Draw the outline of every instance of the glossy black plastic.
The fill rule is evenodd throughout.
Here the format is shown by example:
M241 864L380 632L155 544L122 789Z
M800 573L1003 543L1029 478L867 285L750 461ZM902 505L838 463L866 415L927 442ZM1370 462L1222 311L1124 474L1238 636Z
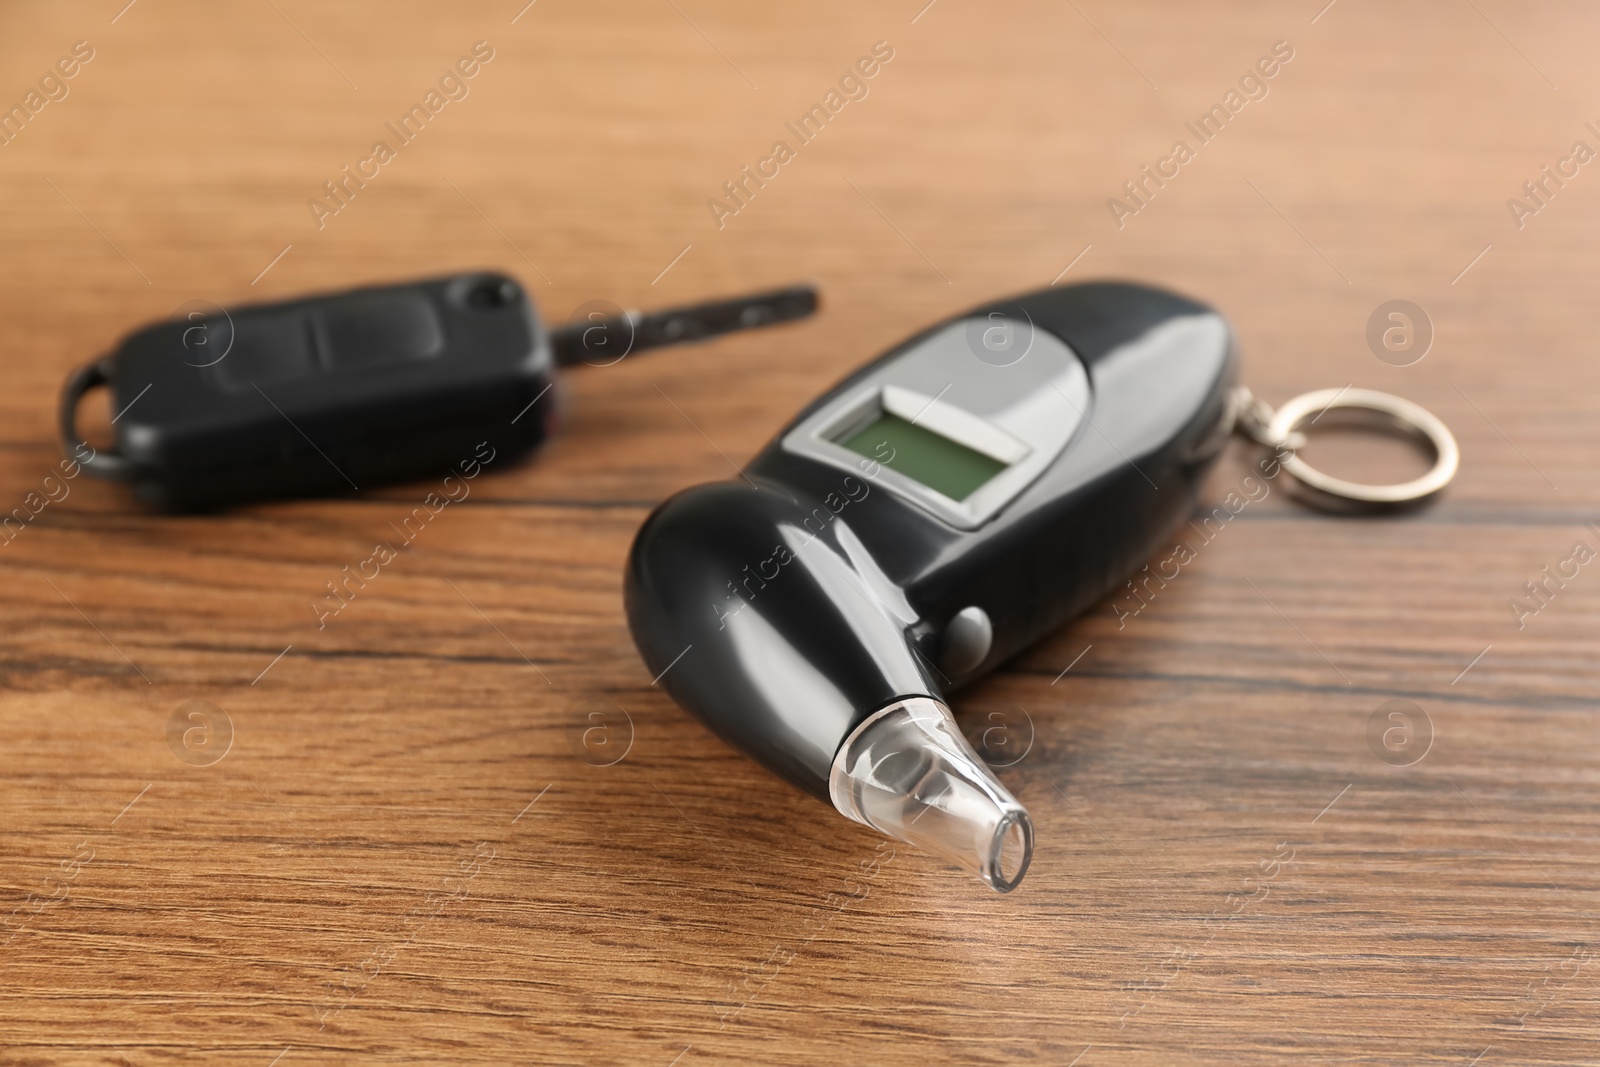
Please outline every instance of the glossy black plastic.
M979 677L1098 601L1146 561L1192 510L1200 481L1226 437L1221 429L1235 362L1230 330L1211 308L1173 294L1134 284L1096 283L1051 289L981 307L951 319L984 318L997 311L1055 334L1081 358L1090 378L1091 406L1071 441L1052 465L982 528L961 532L872 482L868 460L853 474L782 449L783 431L746 469L747 479L690 488L661 504L639 531L628 563L624 590L632 634L649 669L672 696L724 738L797 785L826 799L830 767L839 746L858 723L897 698L922 695L944 700L944 691ZM980 607L993 622L993 642L981 662L954 679L940 673L940 640L951 617L968 606ZM1162 327L1198 316L1216 320L1204 343L1151 344ZM948 323L939 323L879 358L889 361ZM835 394L830 392L797 417L797 423Z

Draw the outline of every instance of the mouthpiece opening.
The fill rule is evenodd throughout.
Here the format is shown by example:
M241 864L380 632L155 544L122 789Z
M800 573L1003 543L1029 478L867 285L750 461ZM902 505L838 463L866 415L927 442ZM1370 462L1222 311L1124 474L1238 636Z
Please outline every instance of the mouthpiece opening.
M998 892L1005 893L1015 888L1026 873L1031 860L1033 837L1031 821L1026 811L1020 808L1005 815L995 838L987 869L980 876Z
M960 733L947 707L929 697L905 698L875 714L857 727L836 754L830 774L830 795L835 807L849 818L924 849L969 870L998 892L1009 892L1023 879L1031 859L1034 832L1027 812L996 779Z

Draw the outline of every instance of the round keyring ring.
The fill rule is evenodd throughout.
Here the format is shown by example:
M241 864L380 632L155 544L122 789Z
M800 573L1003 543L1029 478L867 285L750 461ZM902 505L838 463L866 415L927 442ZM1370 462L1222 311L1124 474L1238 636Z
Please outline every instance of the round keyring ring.
M1347 507L1354 505L1375 509L1394 508L1419 503L1439 493L1455 476L1461 459L1458 444L1446 425L1428 410L1408 400L1373 390L1348 388L1318 390L1297 396L1276 409L1266 434L1273 440L1287 441L1309 417L1312 422L1331 409L1349 409L1366 413L1429 444L1436 456L1432 469L1418 479L1393 485L1368 485L1333 477L1311 466L1295 452L1281 459L1282 467L1301 484Z

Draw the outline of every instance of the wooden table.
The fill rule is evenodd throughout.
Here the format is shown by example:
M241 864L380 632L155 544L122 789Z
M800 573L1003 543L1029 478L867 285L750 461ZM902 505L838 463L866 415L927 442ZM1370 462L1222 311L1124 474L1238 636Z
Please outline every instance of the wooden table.
M1578 1063L1600 1058L1600 775L1595 752L1600 573L1571 560L1575 543L1600 548L1600 366L1593 357L1600 173L1571 157L1575 140L1600 149L1599 10L1582 4L1162 3L812 3L779 11L721 0L348 5L98 0L6 12L1 92L26 108L0 152L5 237L0 512L67 488L0 543L5 632L0 779L0 1059L7 1063L928 1063ZM625 550L648 509L682 486L726 477L806 400L913 328L999 294L1105 276L1150 280L1216 303L1238 326L1245 379L1270 401L1346 383L1402 393L1442 415L1461 440L1465 464L1443 502L1406 518L1334 519L1299 508L1274 484L1131 618L1105 603L955 701L1038 824L1034 870L1010 897L849 824L726 748L652 687L627 634L619 596ZM57 479L53 403L65 372L188 301L241 302L482 266L514 271L555 322L595 298L644 307L814 278L826 308L811 322L573 373L565 432L530 463L490 471L322 629L311 603L434 487L422 484L195 518L147 514L117 485ZM336 213L307 206L481 40L493 54ZM1422 359L1368 347L1368 318L1391 299L1421 306L1432 340ZM808 143L787 132L881 41L892 54ZM794 155L738 203L722 191L780 139ZM1318 444L1345 471L1374 473L1405 453ZM24 94L81 40L93 51L28 112ZM1206 490L1213 503L1241 482L1249 456L1236 445ZM1526 599L1545 567L1578 574Z

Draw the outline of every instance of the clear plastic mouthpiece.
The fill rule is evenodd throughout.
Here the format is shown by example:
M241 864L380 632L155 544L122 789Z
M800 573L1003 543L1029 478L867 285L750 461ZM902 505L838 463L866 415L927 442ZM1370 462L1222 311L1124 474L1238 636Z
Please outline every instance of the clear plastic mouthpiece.
M1034 834L1028 813L995 778L961 734L948 708L931 698L919 697L899 701L864 721L842 745L832 764L829 793L836 808L847 817L931 852L977 874L996 892L1009 892L1019 883L1029 866Z

